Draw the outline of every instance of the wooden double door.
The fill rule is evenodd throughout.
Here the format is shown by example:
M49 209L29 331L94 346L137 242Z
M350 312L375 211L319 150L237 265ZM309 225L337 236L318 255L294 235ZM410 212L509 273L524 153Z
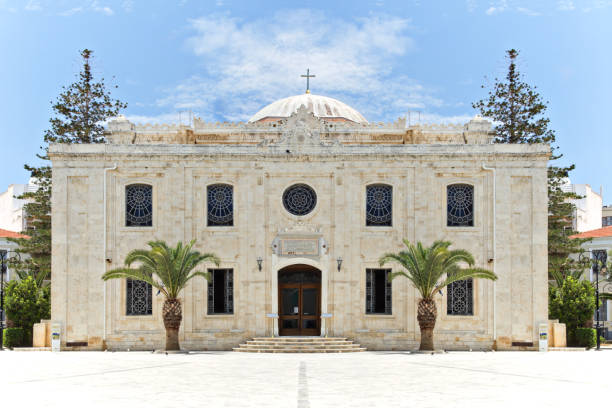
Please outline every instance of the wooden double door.
M279 283L279 334L282 336L316 336L320 335L320 301L321 283Z

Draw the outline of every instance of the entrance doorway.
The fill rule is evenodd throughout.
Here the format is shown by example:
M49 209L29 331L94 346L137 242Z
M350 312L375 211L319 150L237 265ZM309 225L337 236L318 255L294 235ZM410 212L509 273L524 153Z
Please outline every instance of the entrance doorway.
M315 336L320 334L321 272L317 269L308 265L299 264L286 267L278 271L279 303L278 307L279 313L279 336Z

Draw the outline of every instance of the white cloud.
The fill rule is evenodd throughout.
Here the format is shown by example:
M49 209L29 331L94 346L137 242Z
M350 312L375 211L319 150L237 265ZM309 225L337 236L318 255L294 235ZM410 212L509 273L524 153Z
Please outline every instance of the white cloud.
M441 114L423 112L419 115L411 114L409 119L407 118L407 125L409 120L411 124L420 124L418 123L426 124L430 123L453 124L464 124L470 121L475 115L464 114L456 115L439 115Z
M520 13L531 16L540 16L541 14L541 13L527 8L521 7L517 7L516 11L517 10Z
M158 101L158 105L178 110L191 109L197 112L205 119L245 120L264 106L280 98L304 92L305 84L301 76L308 67L316 77L311 82L312 92L337 98L356 108L371 120L393 120L408 110L439 106L443 103L425 87L414 80L395 71L394 65L414 63L407 56L414 47L414 42L408 34L411 26L408 20L391 16L376 16L348 21L305 10L290 12L280 12L267 19L245 22L227 15L206 16L190 21L195 34L187 43L190 49L203 60L202 74L187 79L167 91L167 95Z
M130 13L132 10L133 12L134 5L134 1L132 0L124 0L121 5L121 6L125 12Z
M189 124L190 117L188 112L174 112L170 113L165 113L157 115L126 115L126 117L129 121L133 123L146 124L178 124L179 122L186 125Z
M571 11L575 9L575 6L572 0L561 0L559 1L558 2L558 6L557 8L562 11Z
M108 16L110 16L114 14L114 12L110 7L106 6L100 6L97 1L92 1L91 6L92 10L96 12L104 14Z
M41 11L42 9L42 7L38 1L30 0L28 2L24 8L27 11Z
M79 13L83 11L83 8L81 7L74 7L76 8L72 8L59 13L59 15L64 16L71 16L75 14Z
M506 11L508 7L507 0L501 0L496 2L484 12L488 15L492 15L500 13Z
M466 5L468 12L470 12L471 13L475 11L476 7L476 0L466 0Z

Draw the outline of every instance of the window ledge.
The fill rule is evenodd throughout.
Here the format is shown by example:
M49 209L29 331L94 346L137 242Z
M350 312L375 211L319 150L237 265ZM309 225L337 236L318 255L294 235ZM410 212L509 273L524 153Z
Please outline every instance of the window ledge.
M142 226L136 227L122 226L118 229L123 232L146 232L153 231L156 229L154 224L153 226Z
M238 232L239 228L236 226L206 226L205 225L204 230L210 232Z
M386 232L393 231L397 229L393 226L364 226L362 229L363 232L369 232L367 233L378 232Z
M480 232L481 230L480 226L476 225L478 226L468 227L454 227L446 226L445 225L444 230L448 232Z
M458 320L473 321L480 320L479 316L475 315L451 315L445 314L443 318L443 320Z
M365 316L367 318L376 318L391 319L397 317L392 314L376 314L374 313L370 314L366 313Z

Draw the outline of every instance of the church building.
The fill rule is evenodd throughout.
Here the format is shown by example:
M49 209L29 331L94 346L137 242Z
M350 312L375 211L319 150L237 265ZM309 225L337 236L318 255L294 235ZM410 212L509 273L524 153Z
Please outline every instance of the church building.
M464 125L407 124L404 118L391 123L368 122L358 111L335 99L306 93L272 102L243 123L209 123L195 118L190 125L137 125L120 116L108 124L107 144L55 144L48 149L53 168L52 224L52 321L61 324L61 344L89 349L150 350L162 347L165 338L161 309L164 297L143 282L126 280L101 281L103 273L121 266L129 250L146 248L149 240L164 240L170 245L196 239L196 250L215 253L221 260L221 265L201 265L212 273L210 281L196 277L182 293L183 319L179 335L182 347L189 350L229 350L255 336L337 336L350 338L371 350L409 350L418 348L420 335L416 307L420 296L407 278L388 279L389 272L400 265L378 266L381 254L403 250L403 239L428 245L440 238L474 254L478 266L495 271L498 281L468 280L455 283L437 295L438 318L435 330L436 349L513 349L537 346L537 324L547 322L547 163L550 153L548 145L492 144L491 123L477 116Z

